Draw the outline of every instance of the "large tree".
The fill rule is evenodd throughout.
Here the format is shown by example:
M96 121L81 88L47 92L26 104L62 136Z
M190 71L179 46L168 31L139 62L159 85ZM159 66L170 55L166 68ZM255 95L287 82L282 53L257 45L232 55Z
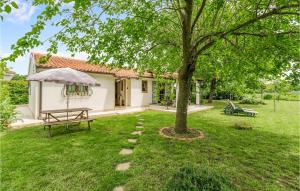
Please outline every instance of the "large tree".
M57 1L53 0L35 0L34 4L45 4L45 9L38 18L37 22L25 36L17 41L13 47L13 53L5 60L13 60L29 51L33 47L41 45L44 41L39 38L41 32L49 21L55 17L55 24L59 29L55 35L48 39L50 43L48 53L56 53L60 42L64 44L70 52L86 52L89 56L89 61L93 63L102 63L111 62L111 66L124 66L136 68L141 71L150 70L156 73L173 72L178 72L179 93L177 100L177 108L175 129L176 133L185 133L187 129L187 109L191 83L193 74L200 60L208 54L213 55L214 48L221 47L223 43L234 43L245 37L253 39L260 38L271 38L274 43L278 38L292 38L296 44L299 20L298 15L299 1L293 0L154 0L150 1L142 0L75 0L74 4L64 5L73 1L71 0ZM281 56L270 51L266 47L264 51L271 56ZM261 45L264 41L256 41ZM289 48L283 44L282 48ZM56 15L60 16L58 21Z

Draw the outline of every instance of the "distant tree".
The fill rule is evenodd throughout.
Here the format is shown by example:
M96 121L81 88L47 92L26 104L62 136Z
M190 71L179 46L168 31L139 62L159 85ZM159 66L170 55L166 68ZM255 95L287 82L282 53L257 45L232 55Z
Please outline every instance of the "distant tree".
M26 75L15 74L12 79L13 80L21 80L26 81L27 79L26 80Z
M300 91L300 63L299 61L295 63L290 64L292 65L286 77L286 79L291 85L293 90Z

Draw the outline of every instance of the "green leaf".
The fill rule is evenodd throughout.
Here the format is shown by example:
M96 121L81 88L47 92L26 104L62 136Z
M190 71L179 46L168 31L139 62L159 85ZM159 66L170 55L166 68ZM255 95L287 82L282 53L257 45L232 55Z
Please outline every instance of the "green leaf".
M6 5L4 9L6 11L4 12L10 13L11 11L11 7L8 5Z
M15 9L18 9L19 8L17 4L15 3L17 2L12 1L11 4Z

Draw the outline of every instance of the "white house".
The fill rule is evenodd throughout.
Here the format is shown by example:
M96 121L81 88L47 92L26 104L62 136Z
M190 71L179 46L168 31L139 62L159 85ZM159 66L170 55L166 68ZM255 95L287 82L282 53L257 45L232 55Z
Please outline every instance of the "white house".
M39 82L31 81L29 87L29 107L33 114L34 118L39 118L41 111L45 110L62 109L66 107L66 91L70 96L70 107L87 107L96 112L101 111L113 110L117 108L128 107L144 107L156 102L155 83L152 73L146 72L142 75L131 69L111 69L105 65L96 65L90 64L83 60L52 55L45 64L40 64L39 60L45 55L40 53L31 53L30 58L29 71L29 75L52 68L65 68L67 67L87 73L96 79L101 85L100 87L95 87L79 86L75 85L71 86L50 82Z

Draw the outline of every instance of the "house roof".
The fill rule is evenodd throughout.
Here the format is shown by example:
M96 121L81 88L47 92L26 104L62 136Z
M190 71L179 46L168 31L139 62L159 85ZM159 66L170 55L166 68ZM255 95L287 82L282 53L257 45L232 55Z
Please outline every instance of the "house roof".
M136 70L132 69L123 69L117 68L111 69L106 65L101 65L91 64L84 60L77 59L73 58L63 57L64 56L53 55L49 58L47 62L42 64L38 61L44 56L46 56L46 54L38 53L34 52L33 51L32 56L37 67L42 68L64 68L68 67L77 70L85 72L97 73L102 74L110 74L116 77L123 78L138 78L140 77L153 78L153 74L149 72L144 72L143 76L139 74Z

